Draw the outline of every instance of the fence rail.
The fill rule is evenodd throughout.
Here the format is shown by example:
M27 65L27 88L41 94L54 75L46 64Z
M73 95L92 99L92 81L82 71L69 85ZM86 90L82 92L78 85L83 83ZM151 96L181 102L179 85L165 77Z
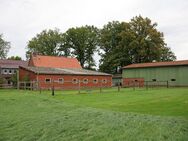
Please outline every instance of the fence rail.
M117 83L117 85L116 86L112 86L112 81L103 81L101 80L96 82L92 81L87 81L87 82L79 80L75 82L66 80L66 81L61 82L57 81L52 81L48 82L44 81L20 81L17 83L17 87L16 85L4 84L0 84L0 88L7 89L11 88L13 89L14 88L26 90L36 90L40 91L40 93L44 90L49 90L53 92L53 94L55 90L63 90L61 91L68 90L75 90L79 92L77 93L80 93L84 91L90 92L93 91L103 92L107 90L107 89L112 91L111 87L112 88L114 89L112 90L117 92L121 91L122 88L131 88L134 90L147 90L155 88L166 88L173 87L169 81L142 81L142 83L141 83L137 81L132 81L129 86L124 86L121 81Z

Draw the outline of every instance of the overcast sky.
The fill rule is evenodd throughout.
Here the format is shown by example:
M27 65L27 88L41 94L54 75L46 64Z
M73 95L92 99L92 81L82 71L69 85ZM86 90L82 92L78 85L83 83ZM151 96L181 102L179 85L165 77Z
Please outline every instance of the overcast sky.
M38 33L45 29L50 29L59 28L61 32L65 32L68 28L85 25L94 25L100 28L105 24L112 20L124 21L128 22L131 18L140 14L144 17L148 17L154 22L158 22L158 30L164 33L166 43L170 47L177 57L177 60L188 59L188 0L0 0L0 34L4 34L4 39L11 42L11 48L8 56L16 55L20 56L25 59L25 54L26 50L27 42Z

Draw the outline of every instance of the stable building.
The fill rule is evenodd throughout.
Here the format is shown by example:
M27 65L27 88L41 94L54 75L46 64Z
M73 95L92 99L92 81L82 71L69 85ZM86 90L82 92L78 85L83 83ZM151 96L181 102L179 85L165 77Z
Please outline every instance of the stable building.
M183 60L179 61L163 62L141 63L137 64L133 64L123 67L122 78L123 76L123 84L121 84L125 87L129 87L132 86L136 84L139 86L143 86L147 84L145 83L148 82L148 84L154 84L151 82L158 82L158 85L166 85L166 81L167 82L169 86L188 86L188 60Z
M37 86L35 87L42 89L49 89L53 87L56 89L76 89L82 87L111 87L112 85L112 75L110 74L94 71L83 69L80 64L76 58L58 57L54 56L32 55L30 59L27 67L20 66L19 71L19 81L24 81L37 82Z

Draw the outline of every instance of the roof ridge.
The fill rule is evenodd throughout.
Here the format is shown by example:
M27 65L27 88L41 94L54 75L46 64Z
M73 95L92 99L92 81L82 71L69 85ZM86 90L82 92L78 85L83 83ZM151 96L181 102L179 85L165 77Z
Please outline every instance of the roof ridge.
M150 67L165 66L173 66L184 65L188 65L188 60L180 60L176 61L166 61L156 62L152 62L140 63L132 64L122 67L125 68L141 68L142 66L142 68L146 67Z
M46 55L36 55L36 56L49 57L56 57L61 58L62 57L63 58L72 59L76 59L78 58L72 57L66 56L68 57L64 56L58 56Z

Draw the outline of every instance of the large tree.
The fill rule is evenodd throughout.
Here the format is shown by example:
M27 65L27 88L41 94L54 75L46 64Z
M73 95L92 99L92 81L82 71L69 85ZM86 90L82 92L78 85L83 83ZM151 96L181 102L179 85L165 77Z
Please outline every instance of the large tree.
M70 48L71 52L71 55L77 58L83 68L91 69L95 66L95 62L93 58L93 56L97 49L98 41L98 30L96 27L92 26L81 26L83 27L71 28L69 29L63 34L64 42L62 47L69 48Z
M133 39L130 43L130 47L133 51L134 55L132 59L132 63L152 62L153 61L164 61L166 60L171 61L175 59L175 58L174 54L172 52L169 48L168 49L164 40L164 36L163 33L157 30L157 23L152 23L150 19L148 18L144 18L140 16L137 16L132 19L131 18L130 27L131 29L134 34L134 38ZM171 57L171 59L166 59L170 56L174 56L174 57ZM123 36L122 35L122 39L127 37Z
M53 30L49 29L51 30L44 30L40 33L36 35L37 36L33 38L28 42L27 49L26 57L28 58L29 57L31 53L35 52L44 55L48 55L61 56L61 55L65 56L69 56L69 48L65 48L63 45L63 36L58 29Z
M112 21L114 22L110 22L106 25L104 25L103 29L100 30L99 44L100 46L99 54L101 57L99 69L102 71L109 72L107 73L112 73L117 71L117 66L119 66L116 63L115 56L118 56L118 54L115 54L116 47L117 47L121 39L120 40L119 34L121 33L122 29L122 25L121 23L117 21ZM116 67L114 67L115 65Z
M109 23L105 26L103 28L101 31L101 38L100 42L101 46L101 50L103 50L103 54L101 59L100 70L110 73L117 73L117 68L122 67L122 66L134 63L139 63L157 61L171 61L176 59L175 55L174 54L170 49L171 48L167 48L165 41L164 43L164 38L163 33L158 31L156 27L157 27L157 23L152 23L150 19L148 18L144 18L140 16L136 16L128 23L123 22L121 23L115 22Z
M10 48L10 42L8 42L3 39L3 35L1 33L0 36L0 59L5 59L7 56L7 54Z

